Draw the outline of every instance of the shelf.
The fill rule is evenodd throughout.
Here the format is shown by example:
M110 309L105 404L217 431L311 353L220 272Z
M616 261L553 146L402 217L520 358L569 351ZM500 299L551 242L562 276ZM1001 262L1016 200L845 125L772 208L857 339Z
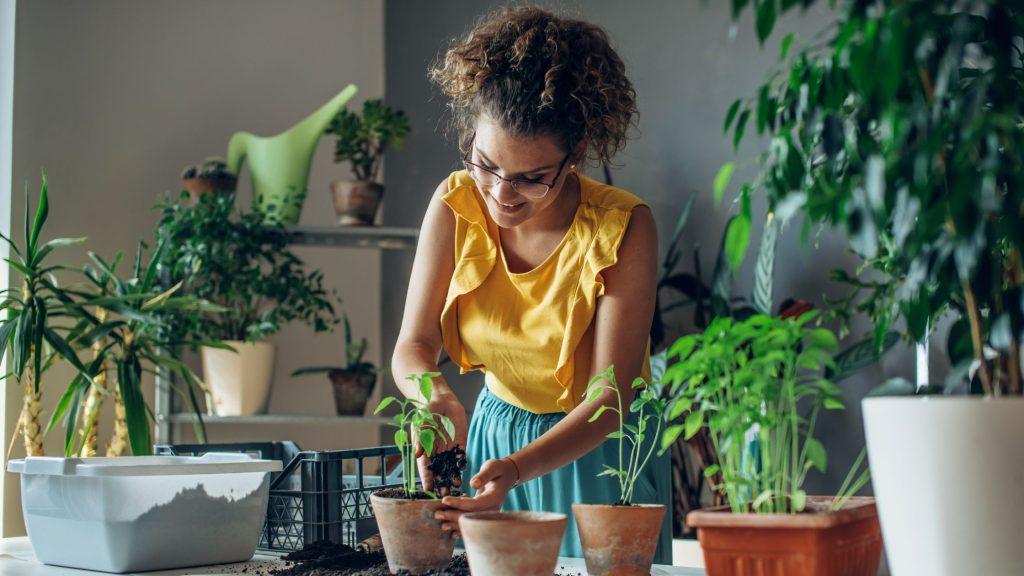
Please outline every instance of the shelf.
M298 245L344 247L386 249L393 250L414 250L419 230L415 228L381 227L308 226L298 225L285 228L290 236L290 244Z
M389 418L377 416L344 416L289 414L259 414L255 415L235 416L215 416L203 415L204 424L266 424L270 425L277 424L349 424L384 425L390 422ZM179 413L169 415L169 422L179 424L192 424L195 420L195 416L190 413Z

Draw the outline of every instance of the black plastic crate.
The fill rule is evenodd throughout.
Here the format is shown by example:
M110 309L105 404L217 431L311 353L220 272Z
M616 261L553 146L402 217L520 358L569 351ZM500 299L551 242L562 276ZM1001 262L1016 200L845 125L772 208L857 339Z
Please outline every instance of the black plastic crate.
M156 446L156 453L165 455L200 456L209 452L238 452L281 461L284 465L283 471L272 475L267 513L258 548L262 550L286 552L301 549L306 544L325 540L355 546L364 539L378 532L368 496L376 490L402 486L401 479L388 475L387 457L400 454L396 446L336 451L301 451L294 442L266 442L259 443L197 444ZM367 471L375 466L376 472Z

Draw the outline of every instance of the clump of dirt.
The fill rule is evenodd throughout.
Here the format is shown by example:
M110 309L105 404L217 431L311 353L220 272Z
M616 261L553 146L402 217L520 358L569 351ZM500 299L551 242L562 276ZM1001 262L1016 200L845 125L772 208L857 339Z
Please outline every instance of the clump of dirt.
M281 558L288 564L283 568L269 572L271 576L405 576L405 571L394 575L388 568L386 557L382 549L369 552L361 552L344 545L325 542L318 542ZM426 576L469 576L468 561L463 553L454 557L447 568L428 572Z
M461 486L461 476L467 465L466 453L460 446L456 445L452 449L433 455L427 468L433 475L433 488L435 492L448 494L453 492Z
M400 488L391 488L374 492L374 495L384 498L404 499L415 500L437 500L438 498L428 493L421 490L414 491L411 496L407 496L405 490Z

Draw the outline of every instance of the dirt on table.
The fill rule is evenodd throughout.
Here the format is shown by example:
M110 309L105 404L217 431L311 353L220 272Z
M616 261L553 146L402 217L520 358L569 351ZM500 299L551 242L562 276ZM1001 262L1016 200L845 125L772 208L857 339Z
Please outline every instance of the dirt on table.
M348 546L326 542L319 542L282 557L285 566L268 572L267 576L403 576L408 573L400 572L396 575L389 570L383 550L364 552L355 550ZM448 567L442 570L429 571L425 576L469 576L468 561L463 553L454 557Z

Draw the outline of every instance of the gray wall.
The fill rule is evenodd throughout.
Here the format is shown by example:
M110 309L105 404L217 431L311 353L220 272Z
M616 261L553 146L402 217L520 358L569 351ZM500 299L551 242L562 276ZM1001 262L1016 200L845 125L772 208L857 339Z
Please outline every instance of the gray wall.
M270 136L292 125L352 82L361 88L352 105L383 94L383 0L304 0L298 8L295 3L270 0L190 0L65 2L57 0L33 0L18 2L14 108L14 190L28 180L34 195L38 189L40 168L46 168L51 188L51 208L47 236L89 236L88 248L106 256L120 249L133 251L137 240L150 238L158 215L151 209L159 193L179 190L181 167L211 155L225 155L229 136L238 129ZM333 402L327 378L290 379L287 374L300 366L334 364L341 358L341 334L315 336L304 326L290 326L275 337L279 350L270 410L278 413L333 414ZM324 270L327 283L344 297L356 331L370 340L369 358L380 361L380 259L379 252L306 248L296 252L310 264ZM291 438L312 449L367 446L379 442L378 429L333 424L298 428L276 426L237 428L210 425L212 440ZM332 163L333 142L324 138L315 156L302 223L328 225L335 221L327 187L330 179L348 176L348 167ZM21 527L16 482L7 482L4 535L17 534ZM67 372L51 374L44 386L44 419L67 383ZM20 405L20 392L11 384L6 387L6 435L12 432ZM13 197L14 237L20 237L21 193ZM57 453L63 435L57 431L46 440L47 453ZM63 253L67 264L84 264L84 249ZM240 181L240 206L250 205L248 177ZM108 436L111 413L108 405L101 434L101 450Z
M777 57L780 39L791 30L803 40L809 40L830 21L830 14L822 9L785 18L763 49L757 45L750 12L735 26L730 19L728 2L662 0L628 3L611 0L588 0L544 3L605 27L624 61L637 90L640 110L639 130L619 158L613 177L615 184L643 197L655 211L663 248L686 196L697 193L697 200L683 244L687 254L700 247L704 270L710 270L731 205L715 206L709 189L720 164L735 157L720 128L727 109L734 98L752 96ZM486 8L500 3L469 1L389 0L386 4L386 84L389 104L406 110L412 118L413 132L404 150L391 156L386 179L390 205L387 215L389 224L418 225L432 190L458 163L457 147L444 134L444 99L427 81L427 67L451 37L462 33ZM864 443L858 399L884 377L913 374L913 357L908 349L891 353L884 362L843 383L850 408L845 412L827 414L821 421L820 434L829 450L828 475L810 480L811 493L834 491ZM780 241L776 273L776 304L789 295L822 304L824 294L835 298L843 289L827 282L827 271L834 267L854 268L856 262L841 239L827 232L815 236L811 246L800 245L799 224L785 231ZM408 268L405 259L384 258L384 341L393 342L398 330ZM479 376L452 377L453 386L467 399L474 395L480 384ZM736 279L735 294L750 295L752 266L749 257ZM762 142L746 141L737 157L742 160L754 159ZM671 320L680 330L689 324L682 313ZM755 228L751 238L759 238L760 230Z

